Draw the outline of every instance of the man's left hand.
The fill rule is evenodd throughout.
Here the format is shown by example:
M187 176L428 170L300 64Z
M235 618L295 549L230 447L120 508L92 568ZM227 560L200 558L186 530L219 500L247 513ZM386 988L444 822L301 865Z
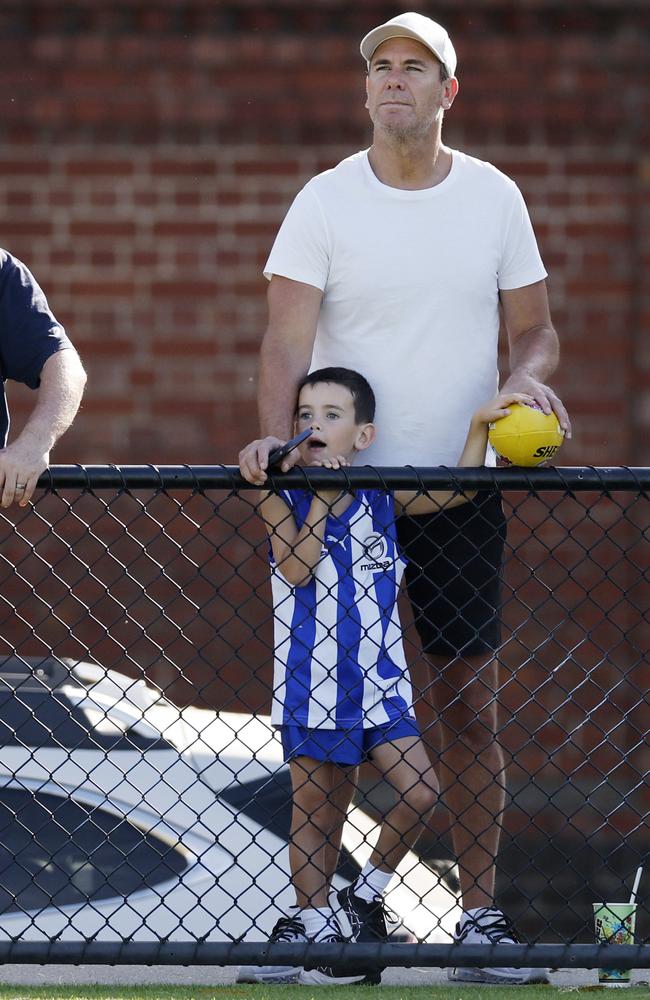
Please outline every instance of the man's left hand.
M570 418L561 400L551 388L525 373L514 372L500 389L500 394L523 393L531 396L546 414L555 413L561 428L564 432L566 440L570 439L572 434Z

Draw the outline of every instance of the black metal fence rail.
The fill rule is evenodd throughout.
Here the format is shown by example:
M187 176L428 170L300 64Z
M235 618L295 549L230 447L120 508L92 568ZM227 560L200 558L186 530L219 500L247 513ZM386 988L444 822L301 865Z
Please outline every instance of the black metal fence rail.
M158 942L127 941L121 942L88 941L84 942L0 942L0 963L9 964L180 965L184 966L295 965L306 963L331 966L342 970L378 966L406 968L417 967L449 968L460 965L469 968L501 966L561 969L593 969L600 967L619 969L650 969L650 945L498 945L451 945L350 943L343 945L312 943L306 945L278 944L159 941Z
M650 968L650 871L639 887L635 945L594 943L593 903L627 900L639 864L650 870L650 772L648 653L650 649L650 468L442 469L391 468L299 469L269 477L272 489L486 490L501 495L508 519L497 702L508 794L497 866L496 900L529 944L470 945L451 941L461 907L451 814L438 808L391 884L386 903L397 912L399 934L385 943L267 943L272 926L292 905L287 849L293 790L269 716L274 643L267 535L257 509L257 492L233 466L51 466L30 506L0 512L0 962L49 963L230 965L322 963L340 968L395 966ZM373 836L392 799L384 776L365 764L344 828L336 888L354 882L367 858ZM405 644L417 691L425 691L419 642L408 614L403 620Z
M317 488L328 486L377 487L386 486L391 489L443 489L451 487L468 490L482 489L581 492L593 490L605 493L614 490L646 492L650 487L650 467L598 467L506 468L447 468L381 467L360 466L338 471L319 469L295 469L288 473L272 473L270 481L283 488L311 486ZM118 490L122 489L169 490L183 489L196 490L228 489L245 490L258 490L240 476L238 467L225 465L137 466L99 465L53 465L40 478L37 486L47 489L69 489Z

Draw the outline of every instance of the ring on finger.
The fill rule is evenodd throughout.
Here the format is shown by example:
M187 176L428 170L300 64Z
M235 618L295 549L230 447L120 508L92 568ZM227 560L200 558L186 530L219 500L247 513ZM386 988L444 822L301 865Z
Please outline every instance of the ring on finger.
M26 483L16 483L16 489L24 491L26 488Z

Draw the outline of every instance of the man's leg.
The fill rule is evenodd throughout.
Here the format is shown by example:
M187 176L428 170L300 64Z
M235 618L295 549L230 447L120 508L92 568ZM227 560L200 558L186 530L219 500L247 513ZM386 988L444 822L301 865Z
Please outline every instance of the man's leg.
M453 660L430 654L426 657L435 673L428 686L423 688L423 696L433 717L423 733L433 757L437 756L442 798L452 815L452 839L458 863L464 913L456 928L456 940L471 944L512 944L518 940L510 921L495 903L495 872L506 793L504 753L498 742L498 664L489 654ZM514 985L548 981L545 969L501 967L471 968L458 967L448 970L449 979L462 982L486 982Z
M429 654L426 659L431 664L432 676L422 692L424 703L422 707L423 738L438 774L441 798L453 817L452 838L459 869L463 906L467 910L494 904L495 882L495 860L498 850L506 795L504 754L497 737L498 729L497 709L498 667L490 653L448 661L447 657Z
M406 576L413 613L425 656L414 665L414 681L422 696L419 708L421 727L440 781L440 794L453 818L453 841L459 867L465 910L494 904L495 866L505 799L504 755L497 739L497 665L494 652L500 641L500 575L505 537L505 522L499 497L480 495L470 502L430 518L400 518L398 529L408 562Z
M509 920L495 902L495 872L506 793L504 753L498 742L498 666L494 652L500 644L500 572L506 531L500 502L497 497L479 496L475 500L427 520L401 518L400 538L408 556L407 581L415 621L426 655L416 665L417 687L422 693L419 709L423 733L439 774L441 797L452 815L452 835L461 881L463 913L456 927L455 938L461 943L510 944L518 940ZM451 980L513 984L547 981L544 970L506 967L458 968L448 970Z

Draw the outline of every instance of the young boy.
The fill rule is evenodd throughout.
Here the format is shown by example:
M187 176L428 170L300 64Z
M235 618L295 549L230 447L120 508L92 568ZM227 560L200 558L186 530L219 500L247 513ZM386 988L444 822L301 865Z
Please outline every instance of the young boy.
M337 490L264 492L259 506L270 537L275 629L273 724L279 728L294 790L289 854L298 912L277 922L271 941L345 941L329 902L330 885L337 866L343 826L354 789L358 764L370 757L396 793L396 802L383 821L376 847L355 885L339 892L338 901L349 919L355 940L386 940L383 895L399 862L416 841L437 800L437 782L415 720L409 676L403 650L397 602L403 564L396 542L395 513L423 514L464 503L469 497L446 492L424 493L363 489L350 492ZM301 465L338 469L347 465L374 440L374 393L362 375L344 368L325 368L307 375L299 385L295 432L310 429L312 433L300 446ZM306 969L268 966L241 969L238 981L326 984L380 981L380 972L343 975L330 968ZM509 403L530 401L528 396L510 393L482 406L473 417L459 466L479 466L484 463L489 423L508 414Z

